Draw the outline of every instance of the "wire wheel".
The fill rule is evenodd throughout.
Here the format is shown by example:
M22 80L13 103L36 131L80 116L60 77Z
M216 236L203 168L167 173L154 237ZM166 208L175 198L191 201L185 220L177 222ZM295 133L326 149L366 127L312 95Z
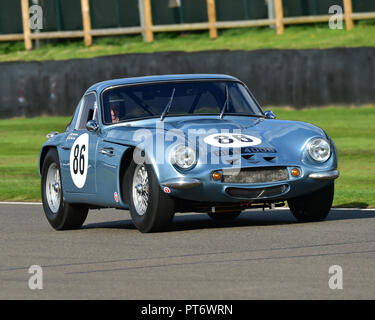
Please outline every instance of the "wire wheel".
M138 215L143 216L146 212L148 207L149 197L149 181L148 174L146 168L144 164L139 164L135 169L133 177L132 188L132 194L134 206Z
M50 209L54 214L57 214L59 210L60 206L61 198L61 182L59 169L56 163L51 163L48 169L47 174L45 187L47 202Z

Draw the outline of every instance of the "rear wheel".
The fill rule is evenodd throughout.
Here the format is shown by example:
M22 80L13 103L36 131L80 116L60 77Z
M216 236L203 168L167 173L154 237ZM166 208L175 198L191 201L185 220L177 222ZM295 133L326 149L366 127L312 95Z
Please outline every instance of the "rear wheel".
M173 218L174 214L174 200L162 191L153 170L152 166L148 164L136 164L133 160L125 174L123 181L129 205L129 210L134 224L142 233L161 231L166 228Z
M234 212L222 212L208 213L208 215L211 219L219 221L229 221L234 220L239 217L239 216L241 213L241 211L238 211Z
M291 211L294 216L298 221L303 222L308 222L321 221L325 219L328 215L332 206L334 195L334 183L329 185L310 194L296 198L288 200L288 204Z
M67 203L63 199L63 190L61 180L60 168L58 154L56 149L51 149L46 156L42 168L41 192L42 196L43 207L47 220L54 229L59 230L78 229L83 225L88 213L88 209L84 207Z

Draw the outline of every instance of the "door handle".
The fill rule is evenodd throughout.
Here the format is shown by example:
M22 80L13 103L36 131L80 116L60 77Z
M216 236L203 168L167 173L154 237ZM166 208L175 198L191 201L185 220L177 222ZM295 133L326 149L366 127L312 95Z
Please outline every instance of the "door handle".
M113 148L103 148L100 152L103 154L111 157L114 156L114 152Z
M62 145L61 149L65 150L69 150L72 148L63 146Z

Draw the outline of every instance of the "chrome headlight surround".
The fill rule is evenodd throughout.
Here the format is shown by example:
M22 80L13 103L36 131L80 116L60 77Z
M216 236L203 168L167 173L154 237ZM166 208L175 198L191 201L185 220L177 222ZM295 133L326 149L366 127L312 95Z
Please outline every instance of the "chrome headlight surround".
M331 149L330 142L323 138L314 138L308 143L307 148L308 153L311 159L317 162L322 163L326 162L330 157L332 152Z
M193 148L181 144L176 146L171 150L170 157L170 162L176 167L181 170L189 170L193 168L196 164L197 157L196 152Z

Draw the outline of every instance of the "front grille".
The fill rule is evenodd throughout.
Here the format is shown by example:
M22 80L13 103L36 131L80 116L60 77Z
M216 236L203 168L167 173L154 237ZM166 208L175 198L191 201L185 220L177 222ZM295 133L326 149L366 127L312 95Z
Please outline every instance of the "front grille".
M274 197L282 194L288 189L288 185L287 184L283 184L283 185L276 186L263 188L247 189L241 188L236 188L230 187L226 189L226 193L231 196L234 197L238 198L255 199L261 199L270 197Z
M228 183L241 183L245 184L256 183L264 183L282 181L288 180L289 176L288 171L286 167L265 167L261 168L242 168L239 172L232 169L223 170L223 182Z

